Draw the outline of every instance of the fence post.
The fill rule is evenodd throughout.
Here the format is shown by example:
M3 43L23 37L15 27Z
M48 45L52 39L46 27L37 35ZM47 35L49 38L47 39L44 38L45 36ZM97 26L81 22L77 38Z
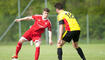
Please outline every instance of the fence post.
M20 15L20 0L18 0L18 18L22 17ZM21 22L19 22L19 39L21 36Z
M57 20L57 40L58 42L59 34L59 24Z
M49 41L48 38L48 29L46 27L45 31L46 41L47 45ZM45 0L45 8L47 8L47 0Z
M87 13L87 19L86 17L87 23L87 28L86 26L87 30L87 44L91 43L90 42L89 37L89 17Z

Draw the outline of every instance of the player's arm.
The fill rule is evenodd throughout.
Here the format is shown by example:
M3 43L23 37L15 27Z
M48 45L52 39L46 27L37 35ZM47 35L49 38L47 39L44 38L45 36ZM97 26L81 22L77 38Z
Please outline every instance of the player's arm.
M57 19L59 23L59 33L58 40L58 44L61 44L62 42L62 37L63 29L64 19L65 13L60 13L57 17Z
M58 40L58 44L62 43L62 40L63 28L64 21L62 20L60 20L59 23L59 35Z
M51 26L51 22L50 25L48 27L48 31L49 35L48 33L49 37L49 44L52 45L53 44L52 39L52 33Z
M28 20L32 20L33 19L32 16L28 16L23 18L17 19L15 19L16 22Z
M49 44L52 45L53 44L52 39L52 31L49 30L48 32L49 34Z

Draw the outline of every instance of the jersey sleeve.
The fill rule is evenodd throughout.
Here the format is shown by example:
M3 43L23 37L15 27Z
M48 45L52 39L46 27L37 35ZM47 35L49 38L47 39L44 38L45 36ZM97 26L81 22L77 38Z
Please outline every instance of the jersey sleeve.
M36 15L34 15L31 17L35 20L36 19Z
M51 31L51 22L49 20L48 25L48 30Z
M57 17L57 21L58 19L59 24L64 24L64 13L59 14Z
M31 17L35 20L38 20L36 19L42 15L34 15Z

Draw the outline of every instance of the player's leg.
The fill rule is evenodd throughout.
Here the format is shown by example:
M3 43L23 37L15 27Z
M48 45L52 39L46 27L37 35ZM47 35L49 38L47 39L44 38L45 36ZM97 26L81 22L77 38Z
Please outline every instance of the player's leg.
M35 40L35 42L34 42L36 47L35 56L35 60L38 60L40 52L40 40Z
M72 44L74 48L75 48L82 59L82 60L86 60L86 59L82 50L78 45L79 38L80 32L74 32Z
M62 47L65 43L65 41L63 39L61 44L58 44L57 42L57 49L58 59L61 60L62 60L62 58L63 52Z
M77 51L80 56L83 60L87 60L86 59L82 50L78 45L78 42L72 42L73 46Z
M12 56L12 58L18 58L18 54L22 46L22 43L28 40L25 39L27 38L22 37L18 40L20 41L17 43L16 49L15 56Z
M65 31L65 32L62 37L62 44L57 44L57 49L58 59L61 60L62 60L63 50L62 52L62 47L65 43L66 42L70 42L72 38L70 38L72 37L68 38L69 34L71 37L71 33L70 35L68 31Z

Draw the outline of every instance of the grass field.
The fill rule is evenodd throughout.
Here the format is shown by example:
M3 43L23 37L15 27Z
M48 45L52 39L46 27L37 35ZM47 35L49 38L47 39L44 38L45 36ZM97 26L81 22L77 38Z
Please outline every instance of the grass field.
M85 44L80 44L80 46L83 50L86 56L87 60L105 60L105 44L87 44L89 45ZM56 45L51 46L43 44L41 46L41 50L39 60L57 60ZM22 47L22 48L19 54L19 60L34 60L35 46L25 45L25 43ZM11 60L11 56L15 55L13 54L15 51L15 49L16 45L0 45L0 60ZM63 56L63 60L81 60L75 49L70 45L72 44L66 44L63 48L63 52L64 52Z

